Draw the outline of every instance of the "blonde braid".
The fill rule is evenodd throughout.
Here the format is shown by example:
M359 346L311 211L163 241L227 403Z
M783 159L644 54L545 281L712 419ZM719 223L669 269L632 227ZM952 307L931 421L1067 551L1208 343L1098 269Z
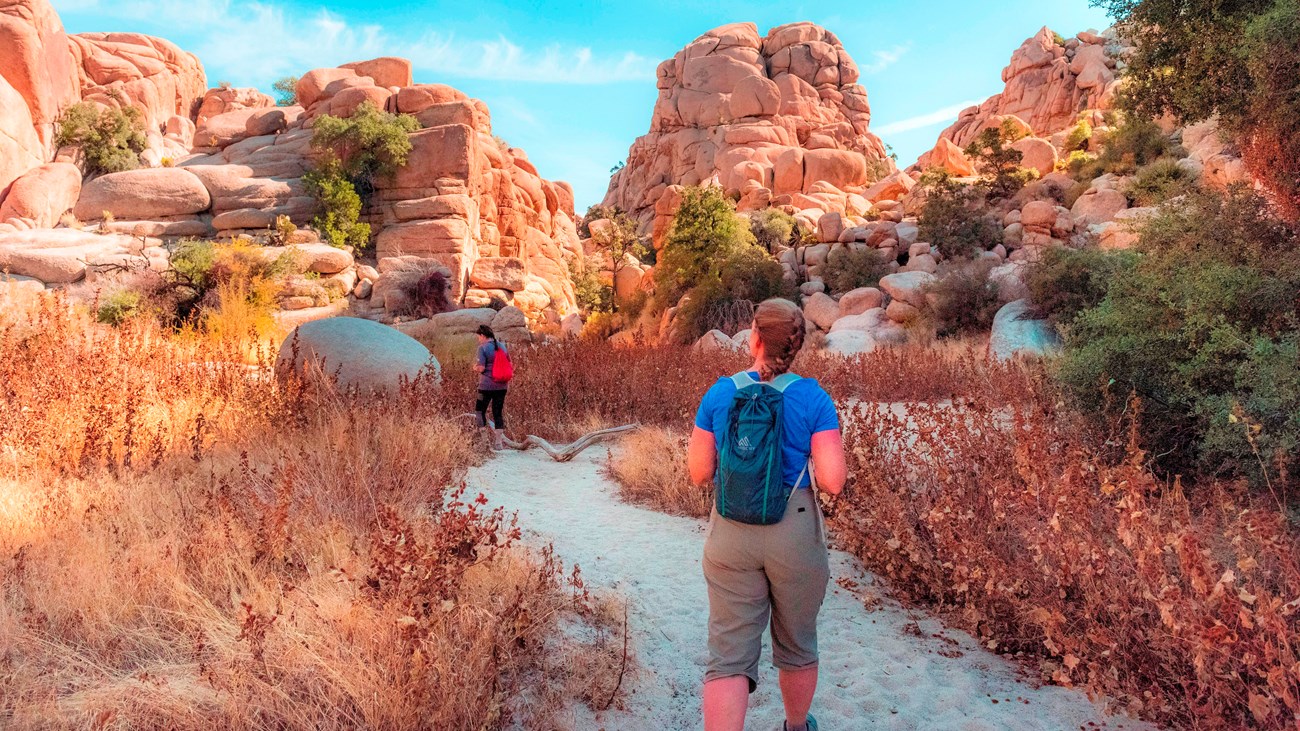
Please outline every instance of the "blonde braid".
M804 342L806 326L802 311L791 300L773 299L761 303L755 313L754 326L764 347L765 359L759 366L760 380L768 381L789 371Z

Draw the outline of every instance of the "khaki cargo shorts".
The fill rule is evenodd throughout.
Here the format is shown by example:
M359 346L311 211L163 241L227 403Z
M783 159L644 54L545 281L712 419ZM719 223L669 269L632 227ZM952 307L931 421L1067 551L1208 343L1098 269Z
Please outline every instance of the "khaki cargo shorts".
M748 676L751 693L756 688L763 630L770 623L775 667L790 670L812 667L818 663L816 621L829 581L828 556L822 514L811 489L795 492L780 523L769 526L748 525L723 518L714 511L710 520L702 564L709 595L709 662L704 681L740 675Z

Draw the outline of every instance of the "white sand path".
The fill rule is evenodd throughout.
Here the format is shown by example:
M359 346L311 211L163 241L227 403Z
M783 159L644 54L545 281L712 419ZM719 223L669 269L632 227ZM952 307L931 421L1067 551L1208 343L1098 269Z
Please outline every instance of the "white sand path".
M535 546L551 542L566 564L578 563L589 586L611 590L629 599L629 635L637 669L624 680L625 709L594 714L583 706L569 710L571 729L619 731L700 729L700 682L706 660L707 595L700 567L705 522L670 516L622 502L604 469L608 451L599 445L564 465L536 453L502 453L468 475L472 488L484 492L492 502L517 512L527 541ZM1028 682L1012 663L990 652L965 633L947 629L936 619L886 600L869 611L858 597L833 582L844 576L878 596L883 587L850 556L836 550L832 554L832 583L820 617L821 683L812 709L824 731L879 729L959 731L1117 729L1154 729L1125 717L1107 716L1080 691ZM747 729L779 729L783 713L766 636L759 688L752 697Z

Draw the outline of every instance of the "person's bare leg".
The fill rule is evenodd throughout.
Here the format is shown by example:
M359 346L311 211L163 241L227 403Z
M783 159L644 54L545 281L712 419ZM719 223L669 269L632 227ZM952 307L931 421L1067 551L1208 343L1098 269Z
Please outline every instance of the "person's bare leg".
M714 679L704 683L703 696L704 731L743 731L749 692L749 682L748 677L741 675Z
M787 727L791 729L801 728L806 722L818 682L818 667L814 665L810 667L793 670L779 670L779 684L785 709Z

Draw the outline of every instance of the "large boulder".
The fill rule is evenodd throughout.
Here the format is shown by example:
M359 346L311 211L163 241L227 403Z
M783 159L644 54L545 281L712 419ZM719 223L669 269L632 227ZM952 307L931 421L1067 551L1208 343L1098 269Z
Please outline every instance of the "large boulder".
M1032 318L1028 300L1022 299L1007 303L996 313L992 327L989 344L989 356L995 360L1004 361L1021 356L1039 357L1052 355L1060 350L1060 337L1049 321Z
M34 169L15 181L0 207L0 230L6 225L16 228L53 228L62 216L74 206L80 194L82 183L81 170L75 165L64 162L54 162Z
M411 337L393 328L368 320L349 317L337 317L309 322L296 328L282 344L276 366L277 374L283 377L295 372L310 377L336 378L335 383L341 388L363 391L395 391L403 381L410 381L430 368L436 378L440 378L440 365L427 348Z
M905 303L918 309L924 309L927 305L927 289L932 286L937 280L934 274L918 271L893 273L882 278L879 283L879 288L896 301Z
M805 318L818 328L824 331L829 330L840 315L840 308L838 303L829 296L821 292L817 292L804 298L803 311Z
M134 240L128 236L113 234L100 234L72 229L32 229L0 234L0 272L28 276L50 284L65 284L79 281L85 277L89 266L104 261L121 263L133 252Z
M97 220L104 217L105 211L120 220L156 220L160 218L200 213L209 209L212 204L211 194L199 179L186 168L157 168L133 170L104 175L85 184L73 213L81 220Z

